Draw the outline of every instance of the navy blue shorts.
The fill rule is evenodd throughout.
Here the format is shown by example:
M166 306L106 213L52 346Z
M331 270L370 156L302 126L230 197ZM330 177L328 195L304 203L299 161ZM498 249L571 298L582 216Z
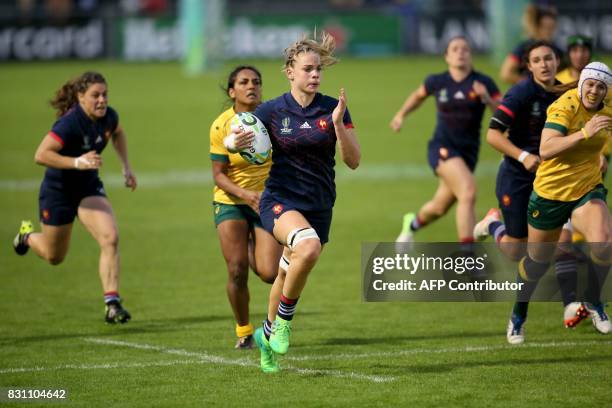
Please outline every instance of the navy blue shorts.
M67 187L56 181L51 181L44 179L41 185L39 196L39 207L40 221L44 224L58 226L72 223L77 215L79 205L84 198L91 196L99 196L106 197L102 181L98 178L94 178L86 184L75 187Z
M527 215L529 200L532 191L535 174L520 170L515 169L504 160L500 166L498 171L496 183L496 194L503 216L506 229L506 234L514 238L525 238L528 236Z
M430 166L437 176L436 170L440 162L455 157L461 157L464 161L472 173L475 169L478 157L478 147L474 148L459 150L446 145L442 142L432 138L428 144L428 161Z
M298 211L309 223L315 230L320 239L321 244L326 244L329 240L329 233L331 225L332 215L332 209L312 211L307 211L297 208L287 200L283 200L274 196L266 190L265 190L260 199L260 218L264 229L273 235L273 230L276 220L284 213L291 210Z

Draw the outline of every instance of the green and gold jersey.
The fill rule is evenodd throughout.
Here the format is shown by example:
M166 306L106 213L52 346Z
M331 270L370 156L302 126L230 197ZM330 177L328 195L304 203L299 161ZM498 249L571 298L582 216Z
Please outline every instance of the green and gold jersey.
M230 108L222 113L213 123L210 129L210 156L213 161L220 161L228 164L228 168L227 175L235 184L244 189L261 192L264 188L264 184L269 172L271 165L271 159L261 165L257 165L251 164L246 161L237 153L230 153L222 142L224 138L231 133L230 128L230 123L235 113L234 109ZM229 204L246 204L243 200L226 192L215 185L213 191L214 196L213 200L220 203Z
M600 156L603 147L607 144L610 130L604 129L585 140L581 140L577 145L553 158L542 162L537 171L534 183L534 190L539 196L550 200L565 201L573 201L578 199L602 182L602 175L599 170ZM578 95L578 90L574 88L566 92L547 109L547 119L544 127L556 130L564 135L568 135L580 131L589 120L596 114L612 116L612 108L609 104L609 100L605 100L602 109L596 112L588 112L582 104Z

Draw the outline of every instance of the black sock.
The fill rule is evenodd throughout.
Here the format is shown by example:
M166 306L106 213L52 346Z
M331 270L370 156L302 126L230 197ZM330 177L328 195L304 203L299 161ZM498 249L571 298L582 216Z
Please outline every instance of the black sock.
M610 269L610 264L607 264L598 259L591 252L591 256L588 262L588 280L587 287L585 291L585 300L588 302L596 305L601 303L600 294L601 296L601 290L604 284Z
M556 258L555 263L555 274L560 287L561 294L564 306L566 306L570 303L576 301L577 277L578 276L577 269L577 259L573 254L563 253Z
M528 256L525 256L519 263L518 267L519 271L517 282L521 284L521 288L517 293L517 300L514 306L513 311L518 317L525 318L527 317L528 304L532 295L535 290L540 279L546 272L551 264L549 263L540 263L533 260Z

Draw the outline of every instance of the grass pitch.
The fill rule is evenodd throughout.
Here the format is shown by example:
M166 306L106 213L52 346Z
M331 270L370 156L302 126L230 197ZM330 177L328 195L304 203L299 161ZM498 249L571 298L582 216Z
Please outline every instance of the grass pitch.
M432 195L437 183L426 163L426 144L434 128L434 104L431 98L407 120L399 136L389 131L388 122L408 94L430 73L445 70L442 58L407 57L394 59L346 60L326 71L322 91L335 96L341 86L346 88L349 106L362 147L363 165L354 173L338 164L338 192L331 237L299 303L290 352L281 362L284 369L281 375L265 375L258 370L258 352L234 351L233 319L225 294L225 269L212 220L208 130L213 119L222 111L224 72L186 79L176 64L141 65L106 62L84 63L6 64L0 69L0 104L2 136L0 143L0 236L4 245L0 246L0 388L68 389L68 404L76 406L264 406L290 404L300 406L606 406L612 399L608 381L612 372L612 338L598 335L587 321L575 330L562 329L562 305L555 303L532 304L525 346L508 347L504 333L511 305L503 303L365 303L361 302L360 242L395 240L404 211L415 210ZM103 72L109 82L110 104L117 109L128 138L132 165L141 184L134 194L121 187L118 162L109 146L102 175L119 223L122 261L121 294L134 319L124 326L105 326L97 266L98 248L77 221L69 254L62 266L50 267L31 254L21 258L14 255L10 243L22 218L37 218L37 189L44 169L33 164L34 149L53 123L53 112L46 104L57 86L88 68ZM479 192L477 207L479 215L495 204L494 183L499 155L484 144L477 173ZM253 61L263 72L265 98L274 97L288 88L277 61ZM429 241L456 240L453 213L420 232L418 239ZM256 325L264 316L268 287L250 275L252 322ZM477 59L476 68L495 77L498 70L483 59Z

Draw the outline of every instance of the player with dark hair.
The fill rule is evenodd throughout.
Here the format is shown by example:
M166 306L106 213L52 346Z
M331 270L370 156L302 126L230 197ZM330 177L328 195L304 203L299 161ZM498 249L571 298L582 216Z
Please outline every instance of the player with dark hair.
M292 323L298 300L305 286L308 277L318 260L324 244L328 242L332 216L332 210L336 196L335 183L334 158L337 146L343 162L351 169L357 168L360 161L360 149L346 104L347 99L343 88L338 100L318 92L322 79L322 69L338 61L333 57L335 42L330 34L324 33L319 40L305 37L285 49L284 71L290 83L290 91L259 106L255 112L269 131L273 148L273 163L260 203L260 214L263 225L285 248L281 263L281 269L271 289L267 317L262 328L256 329L255 338L261 352L261 367L264 372L275 372L279 370L277 355L284 355L288 350Z
M254 66L238 66L229 74L225 91L232 102L232 106L221 114L212 124L210 130L210 155L212 162L212 171L215 184L213 194L213 213L222 252L227 266L228 277L227 286L227 295L233 311L236 323L235 331L238 338L235 349L252 349L254 329L249 318L249 302L248 275L249 263L254 272L266 283L273 283L276 276L282 248L262 226L259 217L259 204L260 196L270 169L271 161L261 165L249 164L236 151L251 144L253 135L244 135L234 141L233 149L229 150L223 140L232 132L231 121L237 112L252 112L261 103L262 93L262 78L260 73Z
M524 255L522 243L527 242L527 215L526 211L536 171L540 163L539 148L541 135L546 119L546 110L557 98L555 75L557 71L558 63L553 47L547 41L533 42L526 52L527 68L531 74L526 79L509 89L492 117L487 134L487 142L504 156L497 175L496 194L504 222L502 224L499 209L493 208L474 228L474 236L478 241L492 235L502 251L511 259L518 260Z
M101 154L110 140L122 164L126 187L135 190L137 182L129 164L125 134L119 124L118 114L108 105L107 82L101 74L94 72L86 72L77 78L67 82L58 90L51 104L56 110L58 119L39 145L35 155L36 163L47 167L39 195L40 217L42 232L34 233L31 221L23 221L13 244L15 251L22 256L30 249L53 266L63 261L68 252L73 223L76 216L98 243L100 248L99 273L103 289L106 308L105 319L108 323L125 323L132 317L122 306L118 290L120 269L117 224L111 205L106 196L98 171L102 164Z
M512 84L515 84L525 78L529 73L526 64L525 54L533 42L540 41L548 41L554 49L558 59L561 60L563 53L560 49L553 44L554 36L556 29L558 14L554 7L533 4L529 4L525 9L522 21L524 29L529 39L520 42L506 58L503 63L500 70L500 77L502 81Z
M495 109L501 97L498 88L490 77L473 70L470 47L465 37L455 37L449 41L444 56L449 69L443 73L429 76L422 85L409 96L391 121L390 126L395 132L399 132L406 116L418 108L428 96L432 95L436 98L437 112L437 122L433 137L429 142L428 151L429 164L439 179L438 188L432 199L423 205L417 213L408 213L404 215L402 230L396 240L397 251L404 251L413 240L415 232L444 215L457 201L456 220L458 237L461 243L473 243L473 229L475 222L476 183L473 173L477 163L480 146L480 129L485 106Z
M591 60L592 56L592 38L582 35L574 35L567 38L567 56L569 64L567 68L558 72L555 78L562 83L566 84L579 80L579 77L582 70Z

